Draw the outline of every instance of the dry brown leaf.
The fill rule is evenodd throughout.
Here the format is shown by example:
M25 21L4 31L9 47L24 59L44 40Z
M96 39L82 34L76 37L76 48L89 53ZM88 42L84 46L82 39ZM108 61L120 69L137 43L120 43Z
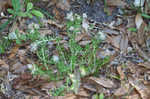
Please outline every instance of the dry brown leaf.
M23 64L19 62L15 63L15 64L11 66L11 69L15 72L16 72L23 67ZM23 70L22 71L23 73Z
M139 95L140 94L135 94L127 96L126 95L126 99L141 99Z
M53 14L55 15L55 19L59 21L59 22L63 22L64 20L64 15L65 17L64 13L56 8L53 9Z
M145 29L147 26L147 25L143 20L143 22L140 26L137 33L137 40L138 44L143 45L145 45L146 40L145 42L146 38L146 35L145 37L146 33Z
M120 35L116 36L110 36L112 37L108 36L108 40L112 45L118 49L120 48L120 46L121 36Z
M94 77L90 77L89 80L91 80L95 82L97 84L106 88L115 88L116 87L115 82L114 84L111 80L104 77L100 77L98 78Z
M133 78L129 77L128 79L130 84L137 90L140 95L142 99L149 99L150 95L150 90L141 82L140 81L138 78Z
M119 33L120 32L112 29L106 28L105 29L104 27L103 32L111 35L118 35Z
M148 69L150 69L150 62L145 62L143 63L139 63L138 66L142 66Z
M116 1L112 0L106 0L108 6L116 6L125 7L126 5L126 3L122 0L114 0Z
M49 82L51 83L46 83L42 84L41 89L44 90L48 89L52 89L56 88L56 86L55 82Z
M11 49L10 54L8 57L10 59L12 59L17 53L19 49L19 45L17 45Z
M84 88L90 91L95 92L97 91L96 88L95 88L90 84L83 83L83 88Z
M84 41L80 41L79 44L79 45L84 46L92 42L90 41L92 40L88 40Z
M62 28L65 27L61 24L58 24L58 23L54 21L49 19L48 21L47 19L47 22L48 24L57 26L58 28Z
M125 53L127 51L128 45L128 38L126 34L122 33L121 36L121 38L119 46L120 50Z
M0 67L2 67L8 69L9 67L9 66L5 61L0 59Z
M145 3L145 5L144 10L145 8L145 13L150 13L150 8L149 4L150 0L146 0Z
M127 94L129 91L129 84L122 84L120 88L115 91L114 94L116 96L121 96Z
M85 97L89 97L89 94L82 88L80 88L78 93L76 94L79 96Z
M48 29L40 29L38 30L42 37L43 36L44 38L44 36L49 35L53 33L52 30Z
M69 11L71 7L70 2L70 0L58 0L58 2L56 4L57 7L63 9L61 10L65 10Z
M133 42L132 43L133 47L135 48L141 57L142 57L149 62L150 62L150 58L141 48L140 46L139 48L139 45Z
M68 94L64 96L64 99L77 99L75 94Z
M119 72L120 78L121 80L125 79L126 76L125 75L123 71L121 66L118 66L117 69L118 74Z
M0 12L3 10L7 10L8 8L12 6L11 1L12 0L0 0Z
M40 99L40 96L33 96L32 99Z
M135 16L131 16L127 18L128 23L126 27L129 28L137 26L135 24Z
M81 39L86 36L86 33L82 33L82 34L77 35L75 39L76 42L81 41L79 40L83 40Z

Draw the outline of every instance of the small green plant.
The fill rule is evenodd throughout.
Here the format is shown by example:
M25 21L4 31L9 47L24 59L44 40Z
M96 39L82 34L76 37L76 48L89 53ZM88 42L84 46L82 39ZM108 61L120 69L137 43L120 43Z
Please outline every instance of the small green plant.
M34 15L38 17L42 17L41 18L44 16L40 11L33 8L33 4L30 2L27 3L26 11L22 11L24 10L22 9L24 5L20 3L22 2L19 0L12 0L12 3L13 9L8 9L7 11L15 17L18 17L16 16L21 17L27 17L32 18L33 16Z
M24 10L22 9L24 5L20 3L22 2L19 0L12 0L12 3L13 9L8 9L7 11L15 17L17 16L20 17L27 17L32 18L33 16L34 15L38 17L44 18L43 17L44 15L38 10L34 9L33 6L32 2L28 2L27 4L26 11L22 11Z
M13 9L7 9L8 12L13 15L13 16L8 19L9 20L4 23L5 24L0 25L0 32L2 32L8 25L9 24L14 20L17 20L19 16L20 17L27 17L32 18L33 16L33 15L37 17L43 18L44 16L40 11L33 8L33 4L30 2L28 2L26 6L26 10L24 11L23 12L23 7L25 7L23 0L21 3L21 0L12 0L12 3ZM7 37L0 37L1 41L0 39L0 53L4 53L7 48L7 45L11 44L10 43L10 41L14 41L15 39L16 44L20 44L24 41L28 40L29 39L34 40L38 38L40 36L37 36L37 33L21 34L20 35L19 30L15 30L17 31L13 31L13 33L9 33L11 34ZM13 22L14 24L16 23L14 22ZM4 42L6 43L3 43Z
M0 41L0 54L6 53L5 52L5 50L8 49L11 44L11 39L10 41L7 37L3 37Z
M69 89L67 86L67 89L72 90L77 94L78 88L80 85L80 77L82 77L92 74L96 75L99 71L100 67L105 64L109 61L109 57L107 57L103 60L100 60L96 58L96 52L100 43L100 40L92 36L91 43L84 46L79 45L78 42L76 42L75 38L77 37L77 33L81 31L82 27L82 17L78 16L80 15L75 14L74 16L73 14L73 20L68 20L66 24L67 28L67 34L69 39L67 43L68 47L68 49L67 50L61 42L63 39L60 37L49 37L51 36L43 37L38 39L33 42L36 46L37 47L38 46L36 53L42 65L43 66L37 66L36 64L36 70L35 68L34 74L47 75L49 75L51 81L52 80L59 80L66 79L68 83L72 83L72 84ZM57 57L50 54L51 52L47 47L49 42L55 42L55 49L58 53ZM53 91L57 93L54 95L58 95L59 91ZM69 29L72 28L73 28L73 30ZM66 85L69 86L69 84ZM44 70L42 69L45 68Z
M66 87L65 86L61 86L61 87L53 89L54 90L50 90L50 95L53 96L64 96L65 95L64 92Z
M104 99L104 94L102 93L100 94L96 94L94 95L94 99Z
M8 37L7 38L7 39L15 41L16 44L21 44L26 41L30 41L29 40L33 42L34 41L39 39L40 35L40 33L35 29L34 28L34 32L30 33L31 32L24 34L20 33L18 29L15 30L17 31L9 33Z

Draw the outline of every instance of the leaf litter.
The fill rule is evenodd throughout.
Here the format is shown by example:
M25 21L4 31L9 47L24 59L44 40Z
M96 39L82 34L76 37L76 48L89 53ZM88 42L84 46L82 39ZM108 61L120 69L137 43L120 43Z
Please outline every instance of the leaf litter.
M40 43L36 46L35 50L30 51L32 47L29 41L25 42L22 39L23 44L16 45L14 41L9 50L7 50L5 54L0 54L0 88L1 86L0 98L4 99L7 97L8 99L12 97L16 99L23 99L19 97L22 97L36 99L90 99L96 95L101 95L99 94L104 93L105 98L120 99L124 98L127 99L136 99L140 98L145 99L149 99L150 95L149 88L150 73L149 71L150 67L149 62L150 60L149 43L148 43L150 31L148 27L149 25L149 19L147 19L130 7L130 3L123 0L106 0L106 3L99 0L84 0L54 0L50 1L46 0L42 0L34 3L37 7L42 8L47 11L54 16L55 20L45 17L45 19L41 19L44 25L42 28L38 25L39 32L42 37L49 36L56 36L64 38L60 42L61 45L64 46L66 52L69 52L70 45L69 47L68 43L69 39L68 35L66 31L66 25L65 25L67 13L71 12L68 17L72 20L74 20L72 15L75 13L85 17L81 23L83 28L79 28L80 32L78 32L75 41L81 46L86 46L93 43L91 39L93 35L102 40L96 53L96 58L101 60L108 56L110 57L109 63L105 64L97 71L99 73L87 75L82 78L80 72L79 66L74 70L76 70L72 79L68 86L74 85L76 88L71 87L75 90L75 93L71 91L66 91L69 89L63 89L62 85L66 84L64 78L58 81L50 81L49 78L53 78L52 76L44 75L33 75L37 69L35 65L36 63L41 69L40 73L42 74L42 70L46 70L48 67L41 67L46 64L44 64L39 61L35 53L39 47ZM10 32L15 32L16 29L18 29L22 36L28 29L34 30L32 29L36 27L31 28L31 25L38 23L37 19L31 18L33 19L25 19L19 20L19 23L13 25L9 32L5 29L2 34L10 34ZM57 40L53 40L47 43L46 48L48 48L44 58L52 57L54 62L59 62L62 54L55 48L57 44ZM134 0L133 4L135 7L139 7L145 9L145 13L150 14L150 8L147 4L150 2L147 0ZM10 1L0 0L0 12L6 12L6 8L11 7ZM61 91L61 87L64 91L64 96L59 96L53 97L51 93L55 92L57 90ZM52 66L53 72L57 74L58 72L55 67ZM4 21L1 15L0 23ZM67 59L66 59L64 61L67 66ZM9 20L6 17L5 20ZM86 65L85 63L81 65Z

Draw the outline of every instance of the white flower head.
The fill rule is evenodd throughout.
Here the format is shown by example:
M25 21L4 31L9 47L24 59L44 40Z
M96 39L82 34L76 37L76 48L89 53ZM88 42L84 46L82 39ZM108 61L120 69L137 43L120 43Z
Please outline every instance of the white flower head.
M18 39L17 38L17 36L15 32L11 32L10 34L9 32L8 38L12 40Z
M105 40L106 39L106 35L101 31L99 31L98 34L99 37L97 37L101 40Z
M34 24L34 28L37 29L41 28L40 27L39 24Z
M33 43L31 43L30 46L30 51L33 52L37 50L38 46L39 45L35 42Z
M33 23L32 23L28 25L28 29L39 29L40 28L39 24Z
M74 29L74 27L72 26L68 29L71 31L75 30Z
M71 20L69 21L74 21L74 19L73 12L69 12L71 13L67 13L67 15L66 19Z
M59 61L59 57L57 55L53 55L53 60L54 62L58 62Z
M28 69L32 71L30 72L33 74L36 72L36 68L34 64L27 64Z
M85 13L84 12L82 16L84 17L82 18L87 18L87 14Z

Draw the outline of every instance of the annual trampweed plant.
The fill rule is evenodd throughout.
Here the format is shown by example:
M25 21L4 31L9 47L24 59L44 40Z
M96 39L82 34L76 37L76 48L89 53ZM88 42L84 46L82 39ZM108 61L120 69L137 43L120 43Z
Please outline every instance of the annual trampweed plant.
M85 44L87 45L82 46L75 40L78 34L78 33L82 31L82 22L83 18L80 16L76 14L71 13L69 16L71 18L67 20L66 25L66 30L68 38L67 43L66 41L67 46L67 50L65 46L61 41L65 39L59 36L41 36L39 32L38 33L38 29L34 28L34 31L29 31L29 33L22 34L17 30L11 33L6 37L4 37L3 42L2 40L3 43L5 39L8 44L0 43L0 53L4 53L6 48L5 47L4 49L5 45L9 45L9 42L14 42L17 44L21 44L25 42L30 42L30 51L38 57L37 61L41 64L32 64L32 68L30 68L31 71L33 75L45 75L49 77L49 80L54 80L56 81L61 80L65 80L66 83L61 88L57 88L53 90L50 90L50 94L54 96L64 95L63 94L64 89L68 91L73 90L76 94L80 85L80 79L83 77L90 75L97 75L99 71L100 68L109 61L109 57L105 57L105 58L100 60L96 57L96 53L98 49L101 42L101 40L96 38L95 36L91 37L91 43ZM13 9L8 9L8 13L12 14L13 18L23 17L27 17L32 18L33 16L42 17L43 17L43 15L40 11L36 10L33 8L33 4L30 2L28 2L25 11L23 10L22 9L20 1L16 0L12 0ZM54 55L53 51L57 51ZM53 46L51 47L49 49L49 46Z
M66 24L67 28L67 34L69 39L67 43L68 44L68 48L67 50L61 42L64 39L60 37L44 37L39 39L34 42L35 45L38 46L36 53L40 61L43 65L44 66L42 67L37 65L34 65L36 69L35 70L33 74L48 75L49 75L50 80L60 80L65 79L67 84L66 84L66 88L70 88L68 89L75 91L76 93L80 85L80 78L87 76L91 74L92 74L96 75L98 72L101 66L108 62L109 58L107 57L102 60L96 58L96 53L100 43L100 40L94 37L91 39L91 43L84 46L79 45L77 41L76 43L75 37L76 39L78 32L80 32L82 28L82 17L78 15L74 14L76 15L73 14L73 20L68 20ZM50 42L52 42L55 41L55 50L57 51L57 55L50 55L51 51L47 47ZM71 83L72 83L70 87L67 87ZM43 71L43 67L46 68ZM69 29L72 28L72 30Z

